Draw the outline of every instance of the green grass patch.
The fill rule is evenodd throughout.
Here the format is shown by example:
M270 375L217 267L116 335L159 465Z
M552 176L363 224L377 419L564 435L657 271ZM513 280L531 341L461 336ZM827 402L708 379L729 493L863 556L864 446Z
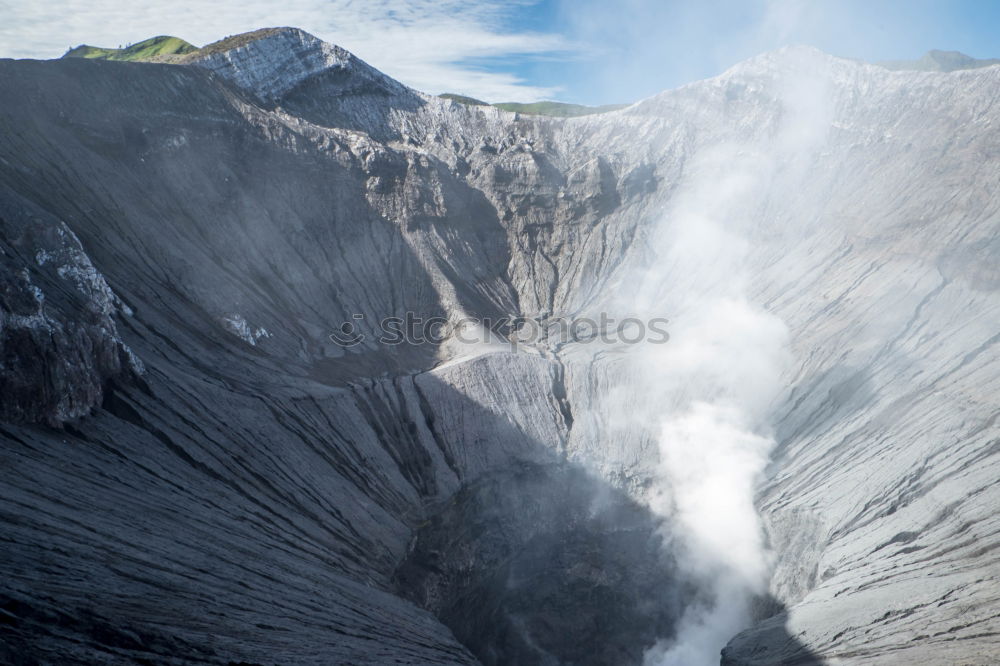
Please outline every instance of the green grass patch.
M183 55L197 51L197 47L179 38L170 36L157 36L120 49L98 47L83 45L70 49L62 58L80 58L122 61L151 61L167 56Z
M449 93L443 93L439 97L467 105L482 106L493 106L506 111L554 117L574 117L604 113L624 108L628 104L615 104L599 106L590 106L549 101L545 101L533 103L522 103L512 102L491 104L477 99L461 95Z
M511 102L493 104L498 108L508 111L536 115L559 117L574 117L604 113L624 108L628 104L616 104L597 106L590 106L549 101L544 101L533 103L521 103Z
M463 104L473 106L490 106L489 103L472 97L449 93L444 93L439 95L440 98L451 100Z

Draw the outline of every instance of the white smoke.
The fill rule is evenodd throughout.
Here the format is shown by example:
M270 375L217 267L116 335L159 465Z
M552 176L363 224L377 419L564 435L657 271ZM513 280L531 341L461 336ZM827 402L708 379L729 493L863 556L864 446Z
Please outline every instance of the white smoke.
M688 666L718 664L720 651L730 638L749 625L751 600L768 590L769 560L753 495L774 444L768 422L769 413L785 391L784 375L790 364L787 327L751 297L756 247L763 237L783 233L773 225L774 198L793 188L810 156L822 145L829 126L826 59L820 54L802 50L796 71L782 71L772 93L779 98L777 124L762 124L719 145L704 146L696 153L655 235L655 267L644 276L638 298L640 310L671 313L670 344L647 348L634 356L633 389L655 405L652 427L659 436L658 484L649 501L653 510L669 519L669 541L682 573L702 590L705 598L687 608L673 640L662 642L646 654L646 664ZM773 68L775 64L764 58L753 67ZM781 68L797 60L780 56Z

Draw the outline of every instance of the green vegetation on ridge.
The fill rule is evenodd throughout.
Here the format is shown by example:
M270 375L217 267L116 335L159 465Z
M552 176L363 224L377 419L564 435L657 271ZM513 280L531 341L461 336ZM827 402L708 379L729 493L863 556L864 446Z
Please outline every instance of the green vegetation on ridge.
M195 46L179 38L170 36L157 36L120 49L96 47L87 45L81 45L71 49L62 58L80 58L123 61L146 61L155 60L164 56L174 56L192 53L198 50Z
M555 117L574 117L604 113L624 108L628 104L615 104L599 106L590 106L549 101L526 103L509 102L492 104L472 97L449 93L445 93L438 96L463 104L473 106L492 106L506 111Z
M440 98L446 99L470 106L491 106L489 103L472 97L449 93L444 93L439 95Z
M509 111L529 114L562 117L573 117L604 113L624 108L628 104L614 104L598 106L589 106L549 101L544 101L533 103L522 103L510 102L493 104L498 108Z

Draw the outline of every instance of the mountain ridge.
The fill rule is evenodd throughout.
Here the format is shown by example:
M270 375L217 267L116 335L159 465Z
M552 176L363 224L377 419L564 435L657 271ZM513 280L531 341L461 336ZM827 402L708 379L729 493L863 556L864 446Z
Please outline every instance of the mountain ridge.
M466 96L450 93L441 93L438 97L471 106L491 106L510 112L557 117L575 117L609 112L625 108L629 104L612 104L596 106L591 106L552 101L543 101L530 103L508 102L490 103Z
M197 47L181 39L170 36L163 35L154 37L117 49L82 45L69 49L61 58L79 58L113 60L144 62L155 62L164 60L171 56L180 56L197 51Z
M977 59L957 51L930 50L918 60L895 60L881 61L874 64L893 70L908 70L950 72L960 70L981 68L1000 64L1000 59Z
M175 64L194 64L228 52L245 50L262 40L266 43L274 38L283 39L291 37L307 50L328 48L337 55L327 65L334 66L339 58L356 60L372 72L381 73L340 47L327 43L300 29L292 27L270 27L225 37L201 47L196 47L180 38L169 36L157 36L120 49L82 45L70 49L61 58L79 58L118 60ZM630 104L610 104L591 106L552 101L528 103L514 102L490 103L457 93L440 93L437 97L472 106L490 105L506 111L558 117L574 117L617 110ZM958 51L947 51L932 49L918 60L886 60L869 63L892 70L903 70L949 72L986 67L1000 63L1000 59L976 59ZM290 48L292 43L285 41L281 47Z

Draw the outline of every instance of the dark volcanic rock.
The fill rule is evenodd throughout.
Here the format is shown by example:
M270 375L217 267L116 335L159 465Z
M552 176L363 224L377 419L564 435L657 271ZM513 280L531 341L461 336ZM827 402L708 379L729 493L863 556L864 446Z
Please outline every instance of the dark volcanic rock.
M669 639L690 591L682 592L684 585L663 545L660 521L621 492L606 487L583 472L565 464L553 463L547 465L523 464L484 476L458 491L445 507L418 528L411 551L395 576L399 591L434 613L486 664L621 664L641 662L644 651L660 639Z
M130 309L117 298L83 250L78 239L66 224L7 189L0 198L0 383L0 419L11 422L40 422L55 426L87 414L100 403L110 382L134 382L143 371L142 365L118 334L116 317L132 315Z

